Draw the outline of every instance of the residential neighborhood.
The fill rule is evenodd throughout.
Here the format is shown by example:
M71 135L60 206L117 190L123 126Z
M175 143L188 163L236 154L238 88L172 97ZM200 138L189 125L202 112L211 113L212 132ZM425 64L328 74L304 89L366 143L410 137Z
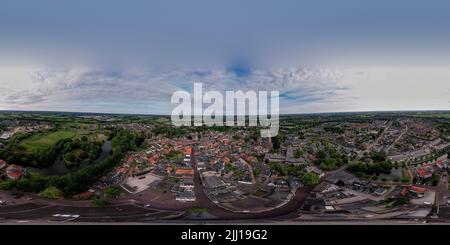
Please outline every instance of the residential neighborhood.
M57 198L101 205L133 202L142 207L173 212L182 212L190 219L210 219L256 217L274 217L279 213L288 213L300 221L328 219L337 216L344 220L375 219L427 220L431 218L450 217L450 193L448 182L450 139L450 130L446 120L422 118L410 114L392 115L382 114L363 119L357 114L350 116L315 117L311 116L281 118L280 134L270 138L259 137L259 128L245 127L215 128L177 128L163 117L128 122L120 117L108 116L68 116L67 123L40 122L20 119L4 121L3 132L17 131L10 139L1 139L0 160L0 186L5 190L12 190L26 193L36 187L27 185L39 182L62 186ZM101 153L95 162L70 168L64 160L65 149L81 153L82 149L72 150L73 139L77 142L100 141ZM112 158L115 162L110 168L81 188L75 183L70 190L59 184L72 181L73 176L80 176L74 181L83 181L84 171L96 171ZM46 145L54 144L52 150L61 152L53 158L52 166L24 164L28 157L38 163L40 158L34 154L43 154ZM119 135L131 147L114 156ZM45 188L38 191L40 198L48 195ZM86 121L78 125L71 122L74 118ZM12 205L12 201L4 200L3 205Z

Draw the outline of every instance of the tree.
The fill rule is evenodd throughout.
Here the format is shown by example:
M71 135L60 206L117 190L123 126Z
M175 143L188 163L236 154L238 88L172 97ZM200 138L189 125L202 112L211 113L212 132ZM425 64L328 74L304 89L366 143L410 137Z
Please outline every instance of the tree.
M347 169L349 171L355 173L361 173L367 175L378 175L382 173L386 174L390 174L391 170L394 166L392 163L388 162L376 162L374 163L368 163L362 164L364 163L358 163L350 164Z
M387 157L387 153L383 151L375 152L375 151L370 153L370 157L372 158L374 162L382 162L386 161Z
M118 197L121 193L121 192L119 188L115 186L112 186L106 189L104 195L105 193L105 196L110 198L114 198Z
M16 188L19 190L25 191L42 192L43 196L46 193L44 188L49 187L54 187L60 190L66 197L86 191L89 187L117 165L123 158L127 151L136 149L136 145L134 144L135 134L122 130L118 130L114 133L114 137L112 140L112 154L98 164L86 167L76 171L68 173L62 176L45 176L30 174L19 180L8 180L0 182L0 188L5 189L11 189Z
M274 150L278 150L279 149L281 145L279 137L273 137L272 140L272 146Z
M259 177L261 173L261 170L256 168L254 168L253 171L253 173L255 177Z
M43 191L38 194L42 197L43 197L51 199L59 199L63 197L63 192L59 189L55 187L51 186L50 186Z
M305 174L301 175L300 180L305 186L315 185L318 184L320 179L318 175L314 173L303 173Z
M303 157L304 153L303 150L299 149L297 149L294 153L294 157L297 158Z
M145 139L145 137L139 136L135 138L135 144L139 147L144 143Z
M100 207L104 207L110 205L110 203L106 200L98 198L93 198L92 201L94 205Z

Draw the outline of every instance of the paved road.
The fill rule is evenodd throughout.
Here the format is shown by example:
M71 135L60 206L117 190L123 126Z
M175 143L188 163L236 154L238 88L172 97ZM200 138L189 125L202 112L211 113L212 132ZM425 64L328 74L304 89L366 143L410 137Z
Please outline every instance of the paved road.
M13 220L27 221L58 222L72 221L81 222L144 222L176 217L180 216L182 213L178 212L164 211L146 208L141 206L129 204L127 205L122 205L102 207L65 206L29 203L27 204L23 204L0 207L0 216L4 221Z
M408 130L408 125L406 125L406 127L401 133L394 141L393 143L386 148L386 153L389 152L389 151L403 136Z
M442 174L440 183L436 186L435 190L436 190L438 204L441 205L445 205L446 203L446 198L449 197L450 197L450 192L448 189L448 175L449 174L445 173L443 174Z

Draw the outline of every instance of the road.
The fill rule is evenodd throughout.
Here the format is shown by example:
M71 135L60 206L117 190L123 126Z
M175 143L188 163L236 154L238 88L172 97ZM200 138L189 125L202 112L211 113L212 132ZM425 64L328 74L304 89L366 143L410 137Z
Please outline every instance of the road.
M385 151L386 151L387 154L391 148L401 139L408 130L408 125L406 125L406 127L401 133L394 141L392 144L387 147Z
M210 214L221 220L253 219L265 219L274 218L289 214L299 209L304 202L311 188L298 188L295 197L285 205L279 208L269 211L258 213L236 213L222 208L218 206L209 199L204 190L204 186L202 183L195 159L195 150L193 150L191 157L191 163L194 170L194 190L197 200L197 204L199 207L207 209L209 214Z
M439 205L445 205L446 203L446 198L449 197L450 197L450 192L448 189L448 175L445 171L445 173L441 175L441 179L439 184L434 188L436 192L437 197L437 201Z
M147 208L141 206L130 204L101 207L68 206L60 205L52 205L33 203L26 204L23 204L4 206L0 208L0 222L4 221L9 222L13 220L24 222L24 221L59 222L66 222L70 221L83 222L146 222L168 218L179 217L182 213L179 212L163 211Z
M0 192L0 196L8 201L9 205L0 206L0 222L7 222L14 220L25 222L135 222L153 222L157 220L177 218L183 214L185 209L183 206L177 207L151 204L149 208L145 208L145 201L134 195L124 199L120 199L111 201L111 205L106 207L93 207L91 201L53 200L42 198L34 194L28 193L19 198L14 198L7 192ZM194 169L194 189L197 200L193 205L207 209L209 214L213 216L218 220L228 221L235 220L270 219L276 218L290 214L300 208L309 193L310 188L299 188L296 193L295 197L289 202L281 207L270 211L258 213L235 213L224 209L216 205L206 196L195 159L195 152L193 152L191 161Z
M390 128L392 125L392 121L390 121L388 125L383 129L383 131L377 139L371 144L369 146L365 151L362 152L366 153L365 152L369 153L375 145L377 145L381 138L382 139L386 133Z

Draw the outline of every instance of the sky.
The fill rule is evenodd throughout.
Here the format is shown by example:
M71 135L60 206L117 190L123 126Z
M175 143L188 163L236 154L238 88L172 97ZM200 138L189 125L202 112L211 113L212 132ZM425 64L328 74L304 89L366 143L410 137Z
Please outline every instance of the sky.
M0 110L29 110L161 114L169 114L176 105L170 103L171 94L179 90L192 91L194 82L203 82L205 91L212 90L273 90L280 91L280 113L308 113L354 111L415 110L450 110L450 1L387 0L369 1L354 0L278 1L253 0L203 1L113 1L72 1L44 0L40 1L0 0Z

